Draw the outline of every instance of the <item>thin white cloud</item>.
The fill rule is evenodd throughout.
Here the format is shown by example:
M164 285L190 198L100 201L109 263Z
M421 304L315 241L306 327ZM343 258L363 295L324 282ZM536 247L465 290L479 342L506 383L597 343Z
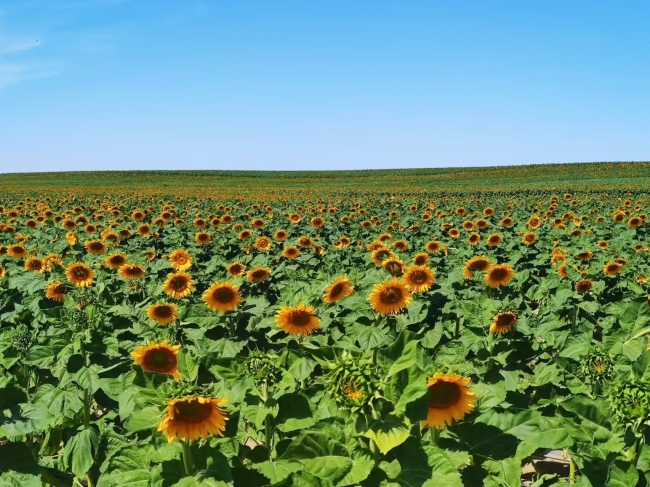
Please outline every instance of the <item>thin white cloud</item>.
M7 54L5 55L20 53L34 49L42 46L45 43L36 38L32 38L16 39L12 40L0 38L0 54Z
M51 77L56 75L60 72L60 68L52 63L46 62L11 62L0 59L0 90L10 86L15 85L28 80Z

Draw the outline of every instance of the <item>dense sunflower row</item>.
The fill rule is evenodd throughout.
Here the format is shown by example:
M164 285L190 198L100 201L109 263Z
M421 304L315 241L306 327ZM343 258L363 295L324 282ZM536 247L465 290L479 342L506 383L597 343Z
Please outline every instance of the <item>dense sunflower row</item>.
M170 200L151 195L9 195L0 204L0 485L114 485L359 486L520 485L523 479L539 486L569 481L587 485L644 485L649 481L650 333L648 195L586 194L439 197L375 195L296 200L279 197L252 200L178 196ZM535 459L552 449L564 450L567 471L548 471Z

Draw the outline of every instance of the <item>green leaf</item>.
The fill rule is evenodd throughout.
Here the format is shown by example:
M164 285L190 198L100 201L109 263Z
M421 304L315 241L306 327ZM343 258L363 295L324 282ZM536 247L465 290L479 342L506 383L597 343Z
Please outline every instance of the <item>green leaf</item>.
M0 485L8 487L41 487L40 468L28 447L23 443L6 443L0 446Z
M374 460L370 454L365 452L359 452L353 456L353 465L351 470L340 480L335 485L338 487L355 486L366 479L370 474L375 464Z
M615 461L610 465L609 476L606 486L609 487L636 487L639 480L639 474L636 468L631 464L621 461Z
M181 376L191 381L195 380L199 370L199 365L193 360L189 351L182 347L178 354L178 369Z
M382 454L388 453L389 451L403 443L409 436L409 427L401 420L394 416L390 415L384 420L376 420L370 423L368 430L362 435L375 442Z
M306 431L291 443L280 459L285 460L294 460L301 464L304 471L319 478L332 482L336 482L345 476L353 468L353 462L344 447L334 440L327 434L311 431Z
M300 463L281 459L275 462L271 461L266 461L261 463L253 464L252 467L271 481L272 485L278 483L287 478L292 473L299 471L301 467Z
M94 456L96 452L99 441L99 435L94 428L88 428L82 430L70 439L66 444L64 448L64 453L66 456L67 462L75 476L82 478L90 469L94 461Z
M153 405L140 410L132 412L125 422L125 428L129 435L138 431L147 430L155 428L159 425L162 415L159 409Z

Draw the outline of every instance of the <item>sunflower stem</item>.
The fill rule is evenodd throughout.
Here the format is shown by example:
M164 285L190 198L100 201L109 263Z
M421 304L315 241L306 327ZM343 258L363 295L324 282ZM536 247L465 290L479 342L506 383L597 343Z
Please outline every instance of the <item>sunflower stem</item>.
M571 484L575 484L576 482L576 465L572 457L570 455L569 460L570 461L569 468L570 466L569 483Z
M194 467L191 454L190 443L186 441L181 441L183 452L182 456L186 474L189 475L194 475Z
M91 400L89 391L86 387L84 390L84 401L83 399L84 407L84 427L88 429L90 422L90 411L91 407L90 400Z
M460 336L460 317L458 316L456 316L455 321L455 337L457 340Z
M272 454L272 442L273 438L272 429L271 419L272 419L271 415L267 415L265 419L265 446L267 450L268 454L268 459L271 460Z
M440 431L438 428L434 427L430 427L430 434L431 442L435 445L437 446L440 435Z

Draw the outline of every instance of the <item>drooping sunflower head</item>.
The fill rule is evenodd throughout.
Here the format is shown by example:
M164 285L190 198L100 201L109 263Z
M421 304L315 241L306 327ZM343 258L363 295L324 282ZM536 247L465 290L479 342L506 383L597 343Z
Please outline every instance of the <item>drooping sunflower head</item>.
M490 287L496 288L501 286L505 286L515 275L515 271L507 264L496 264L489 267L486 273L485 279L485 283Z
M603 273L608 276L611 276L616 275L620 273L623 267L623 265L616 262L611 262L607 264L606 264L603 269Z
M176 305L169 303L161 303L152 305L147 308L147 314L149 318L159 324L160 326L164 326L174 322L178 316L178 311Z
M211 285L203 294L202 299L208 308L215 311L226 312L235 310L239 305L242 300L242 297L237 286L229 282L218 282Z
M212 435L223 436L228 418L225 410L222 406L226 403L226 399L195 396L176 399L171 399L168 403L164 416L159 424L158 431L164 433L170 444L176 437L180 440L191 440L195 441L201 438L207 439Z
M427 426L439 429L443 429L446 425L451 425L454 420L459 421L474 410L476 400L476 396L469 386L470 382L470 378L466 378L454 373L436 373L429 380L427 384L429 393L428 404L428 412L427 419L422 422L423 426Z
M320 320L316 315L313 306L306 306L301 303L297 306L285 306L281 307L276 314L276 325L290 335L296 335L305 336L309 335L320 327Z
M506 311L498 314L494 317L489 330L491 333L500 334L504 334L509 332L514 327L517 322L518 318L517 314L513 312Z
M352 283L347 276L343 276L337 278L326 287L323 301L329 303L333 303L352 295L355 291Z
M190 268L192 264L192 258L186 250L182 249L177 249L170 253L168 257L172 268L178 271L184 271Z
M178 370L178 353L180 345L172 345L166 340L160 343L153 343L143 346L137 347L131 354L135 365L141 366L144 371L170 375L174 378L175 381L180 381L181 376Z
M368 301L373 309L383 315L397 313L402 310L409 307L412 299L412 295L406 283L402 280L394 278L386 281L379 284L375 284L373 289L369 295Z
M65 286L62 282L58 281L54 281L49 283L46 289L46 298L53 300L57 302L61 302L64 300L65 290L66 292Z
M265 281L270 279L271 273L271 269L263 267L258 267L248 271L247 276L248 281L255 283Z
M77 262L69 265L66 270L66 276L68 281L75 286L80 287L86 287L90 286L93 282L94 276L94 271L90 267L83 263Z
M118 271L119 275L124 279L128 281L129 280L142 278L146 273L145 269L141 266L136 264L128 264L128 263L121 266Z
M234 277L238 277L244 274L245 272L245 266L240 262L235 262L229 265L228 264L227 271Z
M194 282L191 276L184 272L178 272L176 273L169 274L163 285L163 291L169 296L175 299L181 299L186 297L191 293L194 288Z
M406 283L413 293L420 293L428 291L436 281L434 270L424 266L411 266L406 269L403 278Z
M578 294L585 294L589 292L592 288L594 283L590 280L586 279L579 281L575 284L575 289Z

